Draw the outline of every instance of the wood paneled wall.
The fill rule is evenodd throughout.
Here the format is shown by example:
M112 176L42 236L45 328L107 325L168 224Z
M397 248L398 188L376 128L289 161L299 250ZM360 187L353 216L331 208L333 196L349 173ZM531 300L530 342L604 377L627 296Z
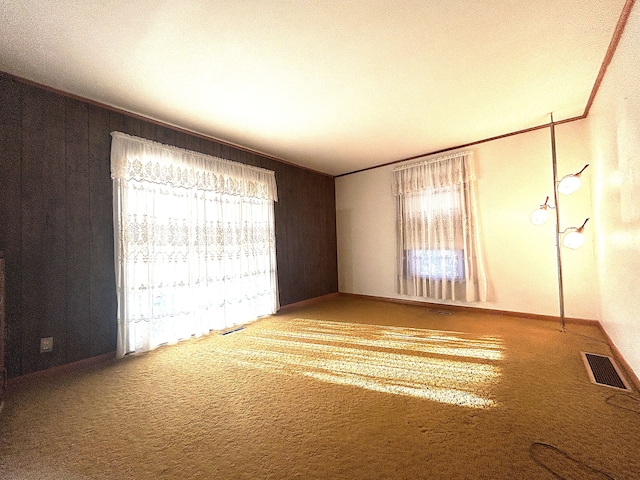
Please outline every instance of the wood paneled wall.
M110 175L110 132L115 130L172 145L276 171L279 200L275 208L277 256L280 301L282 306L337 291L337 268L334 179L330 177L162 126L27 84L0 74L0 247L6 258L6 297L8 364L9 378L114 351L116 346L116 300L113 251L112 186ZM39 353L40 337L54 337L53 353Z

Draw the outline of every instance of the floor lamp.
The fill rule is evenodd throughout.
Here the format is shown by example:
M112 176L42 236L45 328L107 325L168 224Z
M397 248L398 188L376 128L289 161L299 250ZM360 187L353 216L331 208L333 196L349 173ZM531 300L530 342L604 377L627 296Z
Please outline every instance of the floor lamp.
M568 248L577 249L584 243L584 238L583 231L589 218L586 219L580 227L570 227L560 231L560 218L559 193L566 195L573 193L580 187L580 175L589 165L585 165L578 173L566 175L558 182L555 131L555 124L553 118L553 114L551 114L550 130L554 189L553 188L554 201L554 205L549 205L549 197L547 196L545 202L536 209L531 215L531 222L536 225L541 225L545 223L549 216L548 209L555 209L555 231L559 305L561 324L561 331L565 332L565 317L562 260L560 239L564 234L563 245Z

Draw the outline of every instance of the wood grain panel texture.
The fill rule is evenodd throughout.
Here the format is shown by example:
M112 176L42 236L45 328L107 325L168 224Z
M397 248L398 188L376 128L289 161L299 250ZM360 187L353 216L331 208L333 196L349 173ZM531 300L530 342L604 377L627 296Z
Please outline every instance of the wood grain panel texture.
M275 171L279 197L275 207L277 261L280 301L283 306L337 291L337 268L334 179L232 147L31 86L0 74L0 249L5 253L6 273L7 366L9 378L115 351L116 344L116 307L112 187L110 175L110 132L116 130L163 143ZM54 336L53 353L39 353L40 337Z
M6 357L7 376L16 376L21 370L21 358L20 353L22 349L21 322L22 255L21 226L22 222L21 195L22 120L22 91L21 84L7 80L0 83L0 228L0 249L5 253L5 285Z
M23 96L22 111L22 250L22 343L23 349L22 366L25 371L40 370L66 362L66 252L65 143L65 98L43 90L34 90ZM52 352L43 355L39 354L40 338L51 336L56 344Z

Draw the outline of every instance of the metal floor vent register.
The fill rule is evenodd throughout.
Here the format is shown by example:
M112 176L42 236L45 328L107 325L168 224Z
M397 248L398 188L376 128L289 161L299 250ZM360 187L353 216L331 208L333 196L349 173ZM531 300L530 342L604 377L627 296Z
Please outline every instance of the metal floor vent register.
M589 377L592 383L611 387L622 390L631 391L622 374L612 358L607 356L589 353L581 352Z
M428 308L425 310L428 311L430 313L432 313L442 315L452 315L452 312L445 310L439 310Z
M223 331L219 334L222 335L227 335L235 333L245 329L244 325L240 327L234 328L230 330Z

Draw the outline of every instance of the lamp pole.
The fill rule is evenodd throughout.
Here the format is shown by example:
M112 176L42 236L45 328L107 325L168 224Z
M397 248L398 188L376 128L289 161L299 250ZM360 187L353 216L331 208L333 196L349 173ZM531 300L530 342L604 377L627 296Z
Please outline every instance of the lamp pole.
M557 269L558 277L559 303L561 323L561 331L565 333L565 318L564 299L563 278L560 239L560 211L558 198L557 165L555 131L555 126L553 118L553 113L551 113L550 133L551 137L552 162L553 168L553 186L556 220L556 226L555 230L556 242Z

